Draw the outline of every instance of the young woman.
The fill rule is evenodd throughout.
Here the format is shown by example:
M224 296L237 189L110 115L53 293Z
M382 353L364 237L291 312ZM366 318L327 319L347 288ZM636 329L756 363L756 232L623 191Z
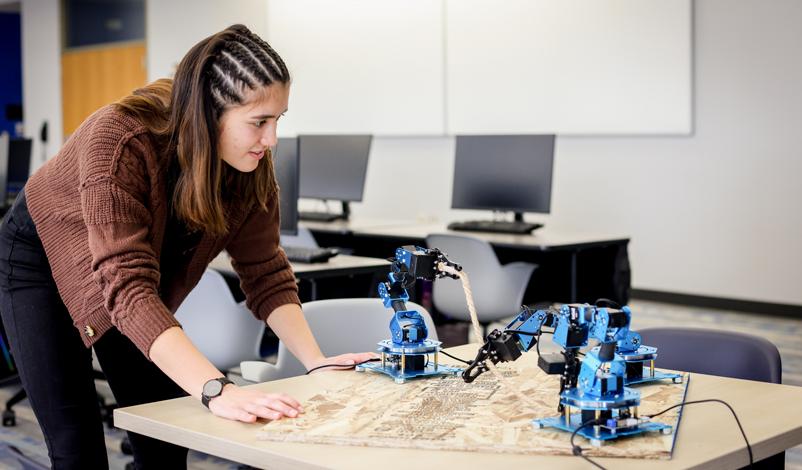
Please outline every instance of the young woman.
M95 469L108 467L101 420L92 375L93 347L119 405L127 406L189 394L201 400L216 416L247 422L297 416L302 406L290 396L243 389L231 384L192 344L172 315L214 257L224 249L230 254L251 311L269 325L308 369L325 364L354 364L372 357L367 353L324 358L303 317L291 268L279 245L278 199L270 151L276 142L276 123L287 108L291 78L283 61L268 44L243 26L237 24L198 43L183 57L173 80L160 80L91 115L52 159L32 176L0 228L0 310L23 384L45 436L53 468ZM131 433L136 468L185 468L187 450Z

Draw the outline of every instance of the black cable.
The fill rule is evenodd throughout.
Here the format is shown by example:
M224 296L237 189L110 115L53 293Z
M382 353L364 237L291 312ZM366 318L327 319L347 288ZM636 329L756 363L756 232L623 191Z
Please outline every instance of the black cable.
M535 337L535 343L536 351L539 358L541 355L539 347L540 341L540 337L544 334L553 334L553 331L540 330L537 332L529 332L510 329L505 329L503 332Z
M701 399L703 400L685 401L671 406L661 411L651 415L645 415L650 418L653 418L673 409L679 407L690 404L694 404L710 402L715 402L720 403L726 406L732 414L745 441L749 457L749 463L750 469L753 465L753 455L751 447L744 430L736 413L732 407L725 401L718 399Z
M361 365L370 362L375 362L381 360L378 358L374 358L359 363L353 364L326 364L318 366L308 370L305 374L305 376L315 371L323 368L332 367L336 367L340 368L344 370L354 368L359 365Z
M439 352L453 359L466 364L471 364L471 362L469 361L464 360L454 356L442 350L439 351Z
M571 447L573 455L578 456L582 458L591 464L600 469L605 470L605 467L599 464L583 454L580 446L574 444L575 437L580 430L587 427L603 423L603 420L599 419L600 420L591 420L586 422L582 424L573 431L571 435L570 442Z
M542 333L538 332L529 332L511 329L506 329L502 332L507 333L512 333L520 335L529 336L538 336Z
M719 399L701 399L703 400L685 401L671 406L663 410L651 415L644 416L652 419L673 409L685 405L712 402L720 403L726 406L732 414L740 430L745 442L749 456L749 466L753 468L753 455L752 450L744 430L736 413L732 407L724 401ZM573 455L579 456L598 468L603 469L605 468L583 454L581 447L574 444L575 437L581 429L598 424L602 424L604 420L591 420L577 427L571 434L570 443Z

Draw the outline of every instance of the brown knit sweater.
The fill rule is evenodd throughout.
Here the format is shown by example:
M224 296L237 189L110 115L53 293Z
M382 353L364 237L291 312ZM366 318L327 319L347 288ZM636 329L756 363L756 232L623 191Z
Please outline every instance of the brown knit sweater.
M138 120L108 105L88 118L70 138L58 153L30 178L25 188L29 210L45 249L59 293L88 348L113 326L133 341L148 358L152 342L166 329L179 325L173 314L201 277L210 261L224 249L230 254L233 266L239 275L248 306L263 321L275 308L288 303L299 303L294 276L283 251L279 249L279 218L277 200L271 201L267 212L257 207L248 211L234 203L226 203L231 230L224 236L202 235L197 246L181 266L162 265L178 258L161 256L168 220L167 157L160 152L148 131ZM173 279L159 279L163 272L178 273Z

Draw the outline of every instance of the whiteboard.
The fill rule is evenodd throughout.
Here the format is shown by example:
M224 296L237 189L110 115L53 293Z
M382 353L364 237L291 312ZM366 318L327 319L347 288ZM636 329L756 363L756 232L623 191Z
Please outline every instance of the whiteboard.
M278 126L279 135L290 136L302 133L370 133L382 135L442 135L445 131L444 116L443 0L268 0L266 30L268 41L287 63L292 77L289 110Z
M560 134L689 134L692 129L692 8L689 0L445 0L446 40L446 127L449 134L555 133Z

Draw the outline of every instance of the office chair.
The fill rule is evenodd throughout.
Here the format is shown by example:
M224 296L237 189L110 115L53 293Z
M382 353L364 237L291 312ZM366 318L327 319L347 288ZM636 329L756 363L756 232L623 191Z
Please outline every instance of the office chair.
M520 309L524 294L532 274L538 265L522 262L517 262L501 265L489 243L476 237L448 234L429 234L426 239L428 248L438 248L447 254L450 260L460 264L469 276L478 319L483 328L483 333L486 337L488 326L491 322L516 315ZM466 299L461 282L457 280L443 279L432 283L433 306L448 317L465 321L470 321Z
M360 298L332 299L308 302L303 304L304 315L324 355L329 356L353 352L377 351L377 342L389 338L390 333L389 325L394 312L384 306L380 299ZM241 365L243 379L253 382L262 382L306 374L306 369L298 359L280 341L276 365L261 361L244 361ZM437 340L437 334L431 316L423 307L412 302L407 302L407 309L419 311L425 321L430 339Z
M774 344L763 338L740 333L717 330L668 327L637 329L641 335L643 344L659 348L655 365L661 368L780 384L782 379L782 367L780 353ZM784 468L785 453L781 452L755 463L754 468Z
M215 270L207 269L197 286L193 289L178 309L175 315L187 335L198 349L222 372L238 366L241 361L259 358L260 341L265 325L251 314L245 304L236 302L230 289L223 276Z
M763 338L739 333L716 330L667 327L636 330L642 335L643 344L658 347L658 356L656 360L656 366L669 369L766 382L780 384L782 371L780 354L775 345Z

